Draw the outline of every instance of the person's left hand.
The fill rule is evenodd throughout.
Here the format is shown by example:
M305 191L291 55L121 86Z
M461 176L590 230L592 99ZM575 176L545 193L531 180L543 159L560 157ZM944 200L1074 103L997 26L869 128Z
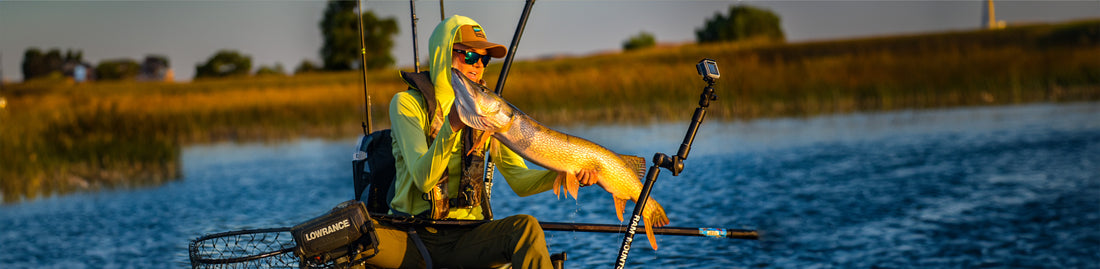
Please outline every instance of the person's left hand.
M585 169L576 173L575 175L579 182L581 187L590 186L596 184L599 180L597 173L595 169Z

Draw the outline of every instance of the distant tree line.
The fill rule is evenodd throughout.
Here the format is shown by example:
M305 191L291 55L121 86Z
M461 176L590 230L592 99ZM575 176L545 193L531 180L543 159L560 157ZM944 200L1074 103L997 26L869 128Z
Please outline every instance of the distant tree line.
M294 70L294 74L330 71L343 71L361 69L364 61L367 68L381 68L393 65L395 61L390 51L394 47L393 37L398 31L397 21L392 17L381 19L371 11L366 11L357 19L356 2L329 0L320 24L323 43L320 52L322 63L318 64L307 60L302 60ZM205 62L196 66L196 78L236 76L247 75L251 67L251 57L232 50L224 50L218 52ZM267 75L286 74L281 64L277 64L273 67L262 66L256 71L255 75ZM363 40L362 44L365 48L365 60L360 58L361 47L358 24L361 18L363 27Z
M66 71L66 65L82 64L83 53L80 51L66 50L63 55L59 49L52 49L45 53L41 50L37 48L28 48L24 54L24 59L22 63L22 71L24 75L24 80L54 76L55 77L61 77Z
M356 2L329 0L320 24L323 42L320 54L323 63L319 64L304 59L294 70L294 74L325 71L343 71L364 68L383 68L394 64L394 58L390 52L394 44L393 37L399 31L394 17L380 18L371 11L366 11L359 15L356 8ZM785 40L778 15L768 10L744 5L734 5L729 8L728 14L719 13L705 20L703 26L695 31L697 42L702 43L758 39L781 42ZM91 69L91 65L82 61L83 52L68 50L63 54L56 49L44 53L36 48L30 48L24 54L23 71L25 80L53 76L72 76L76 69L84 68ZM253 74L252 57L234 50L220 50L202 63L196 64L195 79L256 75L275 75L286 74L282 65L262 66ZM94 67L93 79L106 80L134 79L158 73L149 66L163 66L166 70L169 62L164 56L147 56L145 63L140 64L130 59L107 60ZM656 46L656 38L650 33L643 31L623 42L623 49L628 51ZM363 20L363 49L360 45L359 20Z
M323 45L321 50L322 66L323 70L336 71L358 69L362 67L364 61L367 68L379 68L394 65L394 59L390 52L394 44L392 37L399 31L396 20L392 17L383 19L379 18L371 11L365 11L360 18L357 18L356 1L340 1L330 0L326 8L320 25L323 38ZM361 47L358 27L359 19L362 19L363 31L363 46L365 46L365 60L360 58Z
M779 16L768 10L745 5L735 5L730 7L728 15L718 14L704 22L703 29L696 29L696 39L698 43L703 43L760 39L781 42L785 41L785 36L781 28Z
M394 64L394 58L390 52L394 44L393 37L399 30L395 18L379 18L371 11L366 11L357 19L356 3L352 1L340 1L330 0L323 14L320 24L323 42L320 54L323 63L319 64L304 59L294 70L294 74L331 71L345 71L363 68L364 59L359 58L362 49L359 37L359 19L363 21L363 44L365 48L365 64L367 68L383 68ZM239 76L248 75L252 67L250 56L231 50L223 50L210 57L207 61L196 66L196 78ZM254 75L271 75L286 74L280 63L273 66L261 66Z
M34 47L25 50L22 66L22 71L24 75L24 81L46 78L54 78L71 77L78 81L139 79L146 80L164 80L169 64L168 60L165 56L157 55L147 55L144 62L140 63L131 59L120 59L104 60L95 66L83 60L83 51L67 49L63 54L59 49L54 48L46 52Z
M717 13L712 17L705 20L703 26L695 31L697 43L705 43L750 40L762 40L772 42L785 42L785 35L780 24L780 17L772 11L745 5L734 5L729 8L728 14ZM656 38L650 33L643 31L623 42L622 47L624 51L628 51L652 47L656 45Z
M380 18L371 11L365 11L359 18L355 2L330 0L319 25L322 33L323 45L320 51L322 63L318 64L305 59L293 70L293 74L330 71L344 71L362 68L364 60L360 58L359 19L363 20L363 42L365 46L365 67L370 68L383 68L394 64L394 58L390 52L394 45L393 37L398 31L397 21L392 17ZM88 73L84 76L89 80L113 80L142 79L164 73L169 66L167 57L156 55L150 55L141 63L131 59L119 59L105 60L94 66L84 61L82 52L78 50L68 50L63 53L56 48L45 53L37 48L29 48L25 53L22 69L25 81L50 77L74 77L75 70L82 69ZM227 49L216 52L203 62L195 64L195 79L256 75L261 76L286 74L285 68L280 64L258 67L253 74L252 57L236 50ZM162 66L163 70L158 70L153 66Z
M624 42L622 47L624 51L627 51L652 47L656 45L656 40L654 36L650 33L643 31Z

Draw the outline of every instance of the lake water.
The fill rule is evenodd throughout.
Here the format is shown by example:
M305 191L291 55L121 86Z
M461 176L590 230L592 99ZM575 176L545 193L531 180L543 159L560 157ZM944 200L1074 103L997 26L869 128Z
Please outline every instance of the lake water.
M683 173L676 177L663 170L652 196L665 207L673 226L755 229L763 233L760 241L658 235L659 251L650 250L643 234L637 235L627 266L633 268L719 268L742 267L787 268L962 268L985 267L1016 268L1100 268L1100 103L1077 103L840 115L798 119L772 119L743 122L704 122ZM187 268L187 243L202 234L242 229L292 226L320 214L352 196L350 163L354 139L331 141L306 139L274 144L218 144L186 147L182 154L183 179L155 187L68 195L0 206L0 268ZM501 179L493 190L495 215L531 214L545 221L618 224L610 197L597 187L581 189L579 200L558 199L550 192L523 198L516 197ZM618 152L648 157L657 152L674 153L681 142L687 122L635 126L571 126L560 130L598 142ZM547 237L551 252L568 252L568 268L611 268L622 235L549 231Z

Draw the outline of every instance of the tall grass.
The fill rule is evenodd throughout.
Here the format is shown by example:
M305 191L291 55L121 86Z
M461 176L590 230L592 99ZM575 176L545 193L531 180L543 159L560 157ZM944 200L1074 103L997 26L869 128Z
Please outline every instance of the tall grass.
M703 57L717 60L723 75L715 88L720 99L709 107L711 119L735 119L960 106L1091 100L1100 100L1100 20L1048 25L1035 25L991 31L958 32L788 44L773 44L754 42L668 46L630 52L514 63L503 97L542 122L554 125L611 121L687 120L698 101L704 83L693 67ZM361 133L364 110L360 72L346 72L277 77L236 78L178 83L101 82L80 84L50 79L5 86L0 94L8 100L8 108L0 110L0 182L5 203L42 196L79 190L156 185L179 177L178 157L181 145L195 142L275 140L299 136L344 137ZM367 79L375 128L387 128L389 97L406 87L395 70L372 70ZM492 65L485 80L495 83L500 65Z
M976 105L990 105L1045 101L1100 100L1100 21L1085 21L1054 25L1036 25L993 31L959 32L789 44L732 43L665 47L627 53L517 64L504 94L508 100L532 114L545 114L538 119L551 121L631 119L635 120L684 119L696 102L703 83L694 70L694 63L703 58L717 59L723 74L716 88L720 100L712 104L713 115L724 118L744 118L811 115L815 114Z
M179 177L178 161L181 144L200 142L272 140L298 136L339 137L355 133L362 118L363 97L360 78L351 73L277 77L199 81L184 84L166 83L111 82L80 84L64 81L39 81L7 86L2 94L9 100L6 109L0 111L0 146L6 153L0 155L0 184L5 202L14 202L39 196L88 189L153 185ZM401 88L396 78L383 79L380 73L371 83L375 93L391 95ZM376 111L386 106L374 106Z

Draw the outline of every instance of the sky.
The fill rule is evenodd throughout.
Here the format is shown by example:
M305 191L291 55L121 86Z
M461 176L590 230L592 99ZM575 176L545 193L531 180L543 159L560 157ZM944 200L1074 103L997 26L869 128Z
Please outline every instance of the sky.
M87 0L59 1L0 0L0 70L4 81L15 82L23 80L21 65L24 52L29 48L83 51L84 60L94 65L103 60L130 59L140 62L148 55L167 56L177 81L191 81L196 65L206 61L220 49L235 50L252 58L253 67L282 65L289 73L304 60L320 63L321 34L319 25L326 3L320 0L176 0L108 1ZM881 1L773 0L767 1L615 0L593 1L567 0L537 0L516 53L517 60L564 55L578 56L620 50L622 42L643 31L653 34L660 43L694 43L694 31L718 13L728 14L730 5L744 4L771 10L779 15L788 42L795 42L976 29L980 27L984 0L928 1ZM1100 0L1052 1L1002 1L995 1L996 18L1009 24L1048 23L1100 18ZM442 7L447 16L458 14L476 19L486 30L489 41L509 46L525 2L519 0L471 1L445 0ZM410 0L363 1L363 8L383 17L395 17L400 28L393 51L398 66L412 69L413 51L410 16ZM425 57L428 36L440 19L440 0L415 1L418 33L419 55Z

